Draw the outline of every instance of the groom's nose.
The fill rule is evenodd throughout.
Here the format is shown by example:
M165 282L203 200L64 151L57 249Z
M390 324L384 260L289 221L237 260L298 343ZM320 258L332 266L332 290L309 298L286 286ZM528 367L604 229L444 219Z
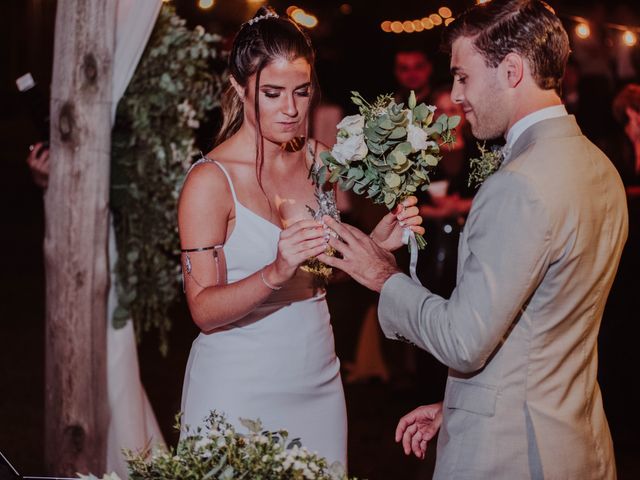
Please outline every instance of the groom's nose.
M464 97L461 86L457 83L459 82L454 81L451 92L450 97L453 103L458 104L462 104L464 100Z

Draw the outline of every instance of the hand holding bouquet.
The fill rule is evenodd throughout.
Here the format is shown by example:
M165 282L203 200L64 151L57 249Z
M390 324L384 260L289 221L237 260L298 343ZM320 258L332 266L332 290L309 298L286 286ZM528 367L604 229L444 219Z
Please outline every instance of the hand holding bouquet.
M356 92L352 92L352 102L359 107L360 114L345 117L337 126L339 130L336 144L331 151L322 152L320 156L324 165L319 173L320 178L327 176L331 183L337 182L342 190L352 190L357 194L365 194L376 203L386 205L390 210L407 197L428 188L431 174L441 159L440 147L455 142L454 131L460 120L459 116L448 117L443 113L434 121L435 107L423 104L417 105L415 95L412 91L406 108L403 104L396 104L391 95L380 95L372 105ZM426 243L422 235L417 235L418 248L424 248Z

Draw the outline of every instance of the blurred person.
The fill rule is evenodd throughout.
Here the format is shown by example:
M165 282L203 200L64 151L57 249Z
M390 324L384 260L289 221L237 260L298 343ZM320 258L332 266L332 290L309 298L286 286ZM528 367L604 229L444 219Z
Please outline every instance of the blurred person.
M49 153L48 142L39 142L29 147L29 153L26 160L28 166L34 183L41 189L46 190L48 185L49 173Z
M411 91L415 92L417 104L424 102L429 104L431 89L430 81L433 70L432 62L424 51L417 49L405 49L396 51L394 58L394 75L398 87L394 96L397 103L406 103Z

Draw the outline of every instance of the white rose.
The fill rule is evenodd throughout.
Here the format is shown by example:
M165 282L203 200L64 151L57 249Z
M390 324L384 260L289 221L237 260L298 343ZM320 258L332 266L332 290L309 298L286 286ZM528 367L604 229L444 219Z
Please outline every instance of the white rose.
M407 141L411 144L413 151L419 151L424 150L428 148L431 142L428 141L428 137L424 130L411 124L409 124L407 128Z
M337 126L337 130L344 130L349 136L358 135L362 135L365 122L365 118L361 115L351 115L345 117Z
M345 139L340 139L338 144L335 144L331 152L332 156L342 165L346 165L355 160L361 160L365 158L368 152L368 149L365 142L364 135L360 134L361 135L355 135Z

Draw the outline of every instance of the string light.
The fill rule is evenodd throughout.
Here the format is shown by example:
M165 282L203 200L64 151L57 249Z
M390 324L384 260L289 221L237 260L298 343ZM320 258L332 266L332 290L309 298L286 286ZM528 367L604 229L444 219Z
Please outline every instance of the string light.
M198 5L199 8L205 10L209 9L214 6L214 0L199 0Z
M415 28L412 21L408 21L403 22L403 28L404 32L409 33L413 33L415 30Z
M575 32L578 37L582 39L587 39L590 35L590 29L588 25L589 24L583 23L578 23L575 28Z
M420 21L426 30L429 30L435 27L432 21L427 16Z
M629 30L625 30L627 31L623 32L622 39L623 42L626 46L631 47L635 46L637 43L637 37L635 33Z
M442 24L443 23L443 19L439 15L434 13L429 16L430 20L432 21L434 25L438 26Z
M437 26L443 25L447 26L453 21L452 10L444 5L438 9L438 13L433 13L420 19L412 20L396 21L386 20L380 23L381 30L386 33L407 33L422 32L426 30L430 30Z
M447 7L440 7L438 11L438 13L443 19L447 19L451 17L452 15L452 11Z
M310 28L314 28L318 23L318 19L313 15L306 12L300 8L296 8L290 13L290 17L297 23L305 27Z

